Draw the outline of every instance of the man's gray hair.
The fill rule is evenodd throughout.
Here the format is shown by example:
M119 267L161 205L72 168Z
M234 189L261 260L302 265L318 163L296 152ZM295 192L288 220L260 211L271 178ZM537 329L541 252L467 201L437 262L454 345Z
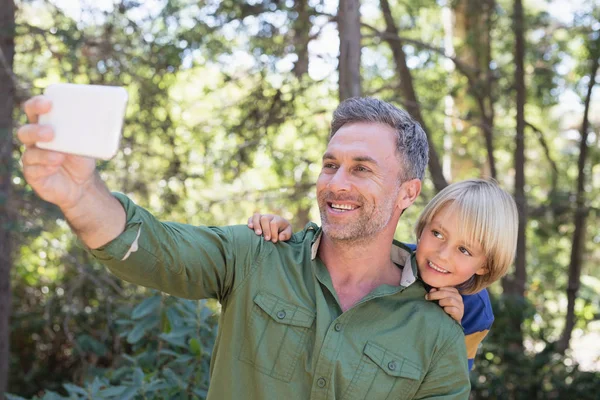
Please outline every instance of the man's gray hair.
M329 139L330 140L341 127L347 124L364 122L369 123L380 123L390 126L395 130L397 138L397 155L401 162L402 180L404 181L416 178L423 180L428 160L428 144L426 134L419 124L407 112L396 107L389 103L373 98L350 98L342 102L334 112Z

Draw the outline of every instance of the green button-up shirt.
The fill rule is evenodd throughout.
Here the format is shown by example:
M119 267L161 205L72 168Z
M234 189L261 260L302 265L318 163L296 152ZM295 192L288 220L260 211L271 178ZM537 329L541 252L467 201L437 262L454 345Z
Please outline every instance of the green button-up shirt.
M110 243L91 253L120 278L184 298L217 298L222 304L218 335L212 355L208 398L213 400L266 399L306 400L311 399L377 400L392 399L467 399L470 390L463 330L437 305L424 299L426 292L420 281L415 279L416 267L409 249L393 246L392 258L403 272L398 286L382 285L375 289L350 309L342 311L327 268L316 255L321 231L314 223L295 235L289 242L267 242L245 226L210 227L161 222L123 195L115 194L127 212L126 230Z

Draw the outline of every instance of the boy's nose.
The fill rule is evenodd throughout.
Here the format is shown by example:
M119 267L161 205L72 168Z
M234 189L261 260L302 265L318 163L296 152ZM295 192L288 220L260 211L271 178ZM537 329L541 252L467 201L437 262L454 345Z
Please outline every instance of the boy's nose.
M440 245L438 249L438 254L440 259L446 261L449 259L451 249L450 248L446 243L444 243Z

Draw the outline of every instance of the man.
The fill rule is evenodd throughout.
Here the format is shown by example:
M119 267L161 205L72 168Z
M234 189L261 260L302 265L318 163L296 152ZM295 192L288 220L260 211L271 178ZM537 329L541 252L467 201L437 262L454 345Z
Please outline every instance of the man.
M59 206L76 234L114 274L126 280L185 298L217 298L222 304L219 333L212 356L209 399L467 399L470 388L462 329L440 307L425 300L425 288L415 277L417 269L408 249L392 252L393 235L400 216L420 193L428 152L425 133L409 115L387 103L373 99L352 99L342 102L334 114L331 133L316 189L323 228L310 224L288 242L275 244L263 240L245 226L209 227L160 222L122 194L111 194L95 171L94 160L35 148L35 142L52 139L51 129L36 124L39 115L49 111L51 105L40 96L27 102L24 108L32 124L19 128L18 137L27 147L22 160L25 179L42 198Z

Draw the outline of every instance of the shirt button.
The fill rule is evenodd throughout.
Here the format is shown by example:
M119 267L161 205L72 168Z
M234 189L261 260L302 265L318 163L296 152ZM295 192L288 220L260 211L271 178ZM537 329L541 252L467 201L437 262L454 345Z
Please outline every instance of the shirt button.
M397 367L396 362L392 361L388 363L388 366L389 370L394 371L396 368Z
M286 316L286 312L283 310L282 310L277 313L277 317L280 319L284 319Z
M326 385L326 380L324 378L320 378L317 380L317 384L320 388L324 388Z
M342 325L340 323L336 323L334 327L335 331L339 332L340 331L342 330Z

